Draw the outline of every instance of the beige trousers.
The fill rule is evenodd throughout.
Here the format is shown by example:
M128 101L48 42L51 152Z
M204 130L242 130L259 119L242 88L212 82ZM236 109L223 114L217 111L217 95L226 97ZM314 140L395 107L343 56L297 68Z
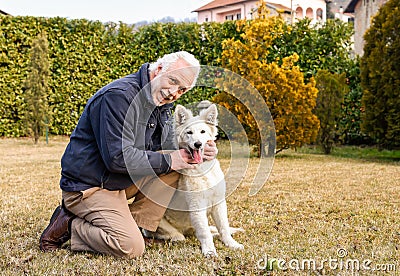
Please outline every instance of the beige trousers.
M168 205L173 196L175 189L170 189L177 187L179 176L178 172L172 172L158 177L152 176L145 177L125 190L112 191L98 187L94 187L84 191L78 192L62 192L62 196L66 208L71 212L77 216L72 222L71 227L71 250L76 251L92 251L119 257L132 258L143 254L145 246L139 227L152 231L156 230L160 221L163 216ZM128 200L134 198L130 205ZM145 197L141 191L145 191Z

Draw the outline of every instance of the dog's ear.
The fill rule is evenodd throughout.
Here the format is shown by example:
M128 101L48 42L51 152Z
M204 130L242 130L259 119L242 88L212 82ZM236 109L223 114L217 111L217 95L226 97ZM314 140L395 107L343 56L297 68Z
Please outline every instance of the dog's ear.
M211 104L207 109L201 111L200 115L200 119L202 119L206 121L206 123L216 126L217 126L218 122L217 120L218 112L217 108L215 104Z
M179 125L183 124L193 117L192 112L181 105L176 105L174 116L176 124Z

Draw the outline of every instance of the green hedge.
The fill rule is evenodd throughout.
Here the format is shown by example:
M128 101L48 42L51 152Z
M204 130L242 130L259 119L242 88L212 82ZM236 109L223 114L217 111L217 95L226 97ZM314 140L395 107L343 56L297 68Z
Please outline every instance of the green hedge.
M0 135L17 137L27 135L22 122L25 108L23 83L27 75L27 68L31 43L42 30L46 31L49 43L50 71L49 96L48 100L53 117L49 131L54 134L70 134L83 110L88 99L100 88L109 82L136 71L144 62L152 62L166 53L185 50L195 55L203 65L221 66L222 42L228 38L241 39L243 24L236 25L236 21L228 21L222 24L213 22L201 24L193 23L155 23L138 28L121 23L112 23L104 24L98 21L78 20L70 20L62 18L19 17L1 16L0 22ZM322 68L332 67L338 73L349 70L350 66L343 66L348 60L343 58L338 59L327 53L339 53L345 56L346 47L338 47L337 41L347 41L348 32L340 38L343 26L327 23L316 30L311 30L308 21L299 23L280 41L270 49L273 60L279 56L284 56L295 51L300 55L299 66L307 78ZM192 92L185 95L178 102L184 104L211 98L216 92L211 88L197 88ZM359 129L352 130L353 124L344 124L350 129L343 129L343 133L355 133L360 136ZM326 44L325 40L334 41Z
M54 117L49 131L54 134L70 134L84 108L86 102L99 88L111 81L136 71L144 62L152 62L163 55L174 51L185 50L194 54L202 64L219 65L218 59L222 50L221 46L223 39L240 36L233 21L222 24L212 23L201 25L194 23L164 24L156 23L134 30L134 26L113 23L105 24L97 21L79 20L68 20L64 18L14 17L5 16L0 18L0 90L0 136L12 136L16 137L26 135L22 122L25 107L23 84L27 74L27 67L32 40L43 30L46 31L49 43L50 68L51 72L50 79L49 104ZM203 93L200 89L198 94Z

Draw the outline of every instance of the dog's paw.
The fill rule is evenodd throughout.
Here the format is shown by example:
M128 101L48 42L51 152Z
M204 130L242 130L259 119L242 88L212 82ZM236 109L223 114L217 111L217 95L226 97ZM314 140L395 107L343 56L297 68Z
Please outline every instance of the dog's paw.
M202 252L205 257L209 258L214 257L218 257L218 255L215 248L211 249L202 249Z
M244 248L244 246L243 245L239 243L234 240L231 241L227 243L226 242L226 246L232 249L239 250L243 250Z
M201 248L202 252L205 257L216 257L218 256L216 250L216 249L213 243L212 242L210 243L202 243Z
M173 242L179 241L183 241L185 240L185 236L184 235L180 233L175 233L177 234L172 235L170 239Z

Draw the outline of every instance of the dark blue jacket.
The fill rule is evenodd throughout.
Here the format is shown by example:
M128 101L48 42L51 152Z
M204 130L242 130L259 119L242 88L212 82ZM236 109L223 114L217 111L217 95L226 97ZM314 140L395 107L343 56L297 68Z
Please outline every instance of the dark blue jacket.
M167 173L170 169L170 155L157 152L162 149L175 149L176 147L172 124L170 119L172 103L159 107L155 106L151 95L148 68L149 64L144 64L138 72L117 80L100 89L87 103L75 129L71 135L69 143L61 160L62 174L60 182L61 189L65 191L81 191L93 187L100 187L112 190L119 190L124 189L142 177L147 175Z

